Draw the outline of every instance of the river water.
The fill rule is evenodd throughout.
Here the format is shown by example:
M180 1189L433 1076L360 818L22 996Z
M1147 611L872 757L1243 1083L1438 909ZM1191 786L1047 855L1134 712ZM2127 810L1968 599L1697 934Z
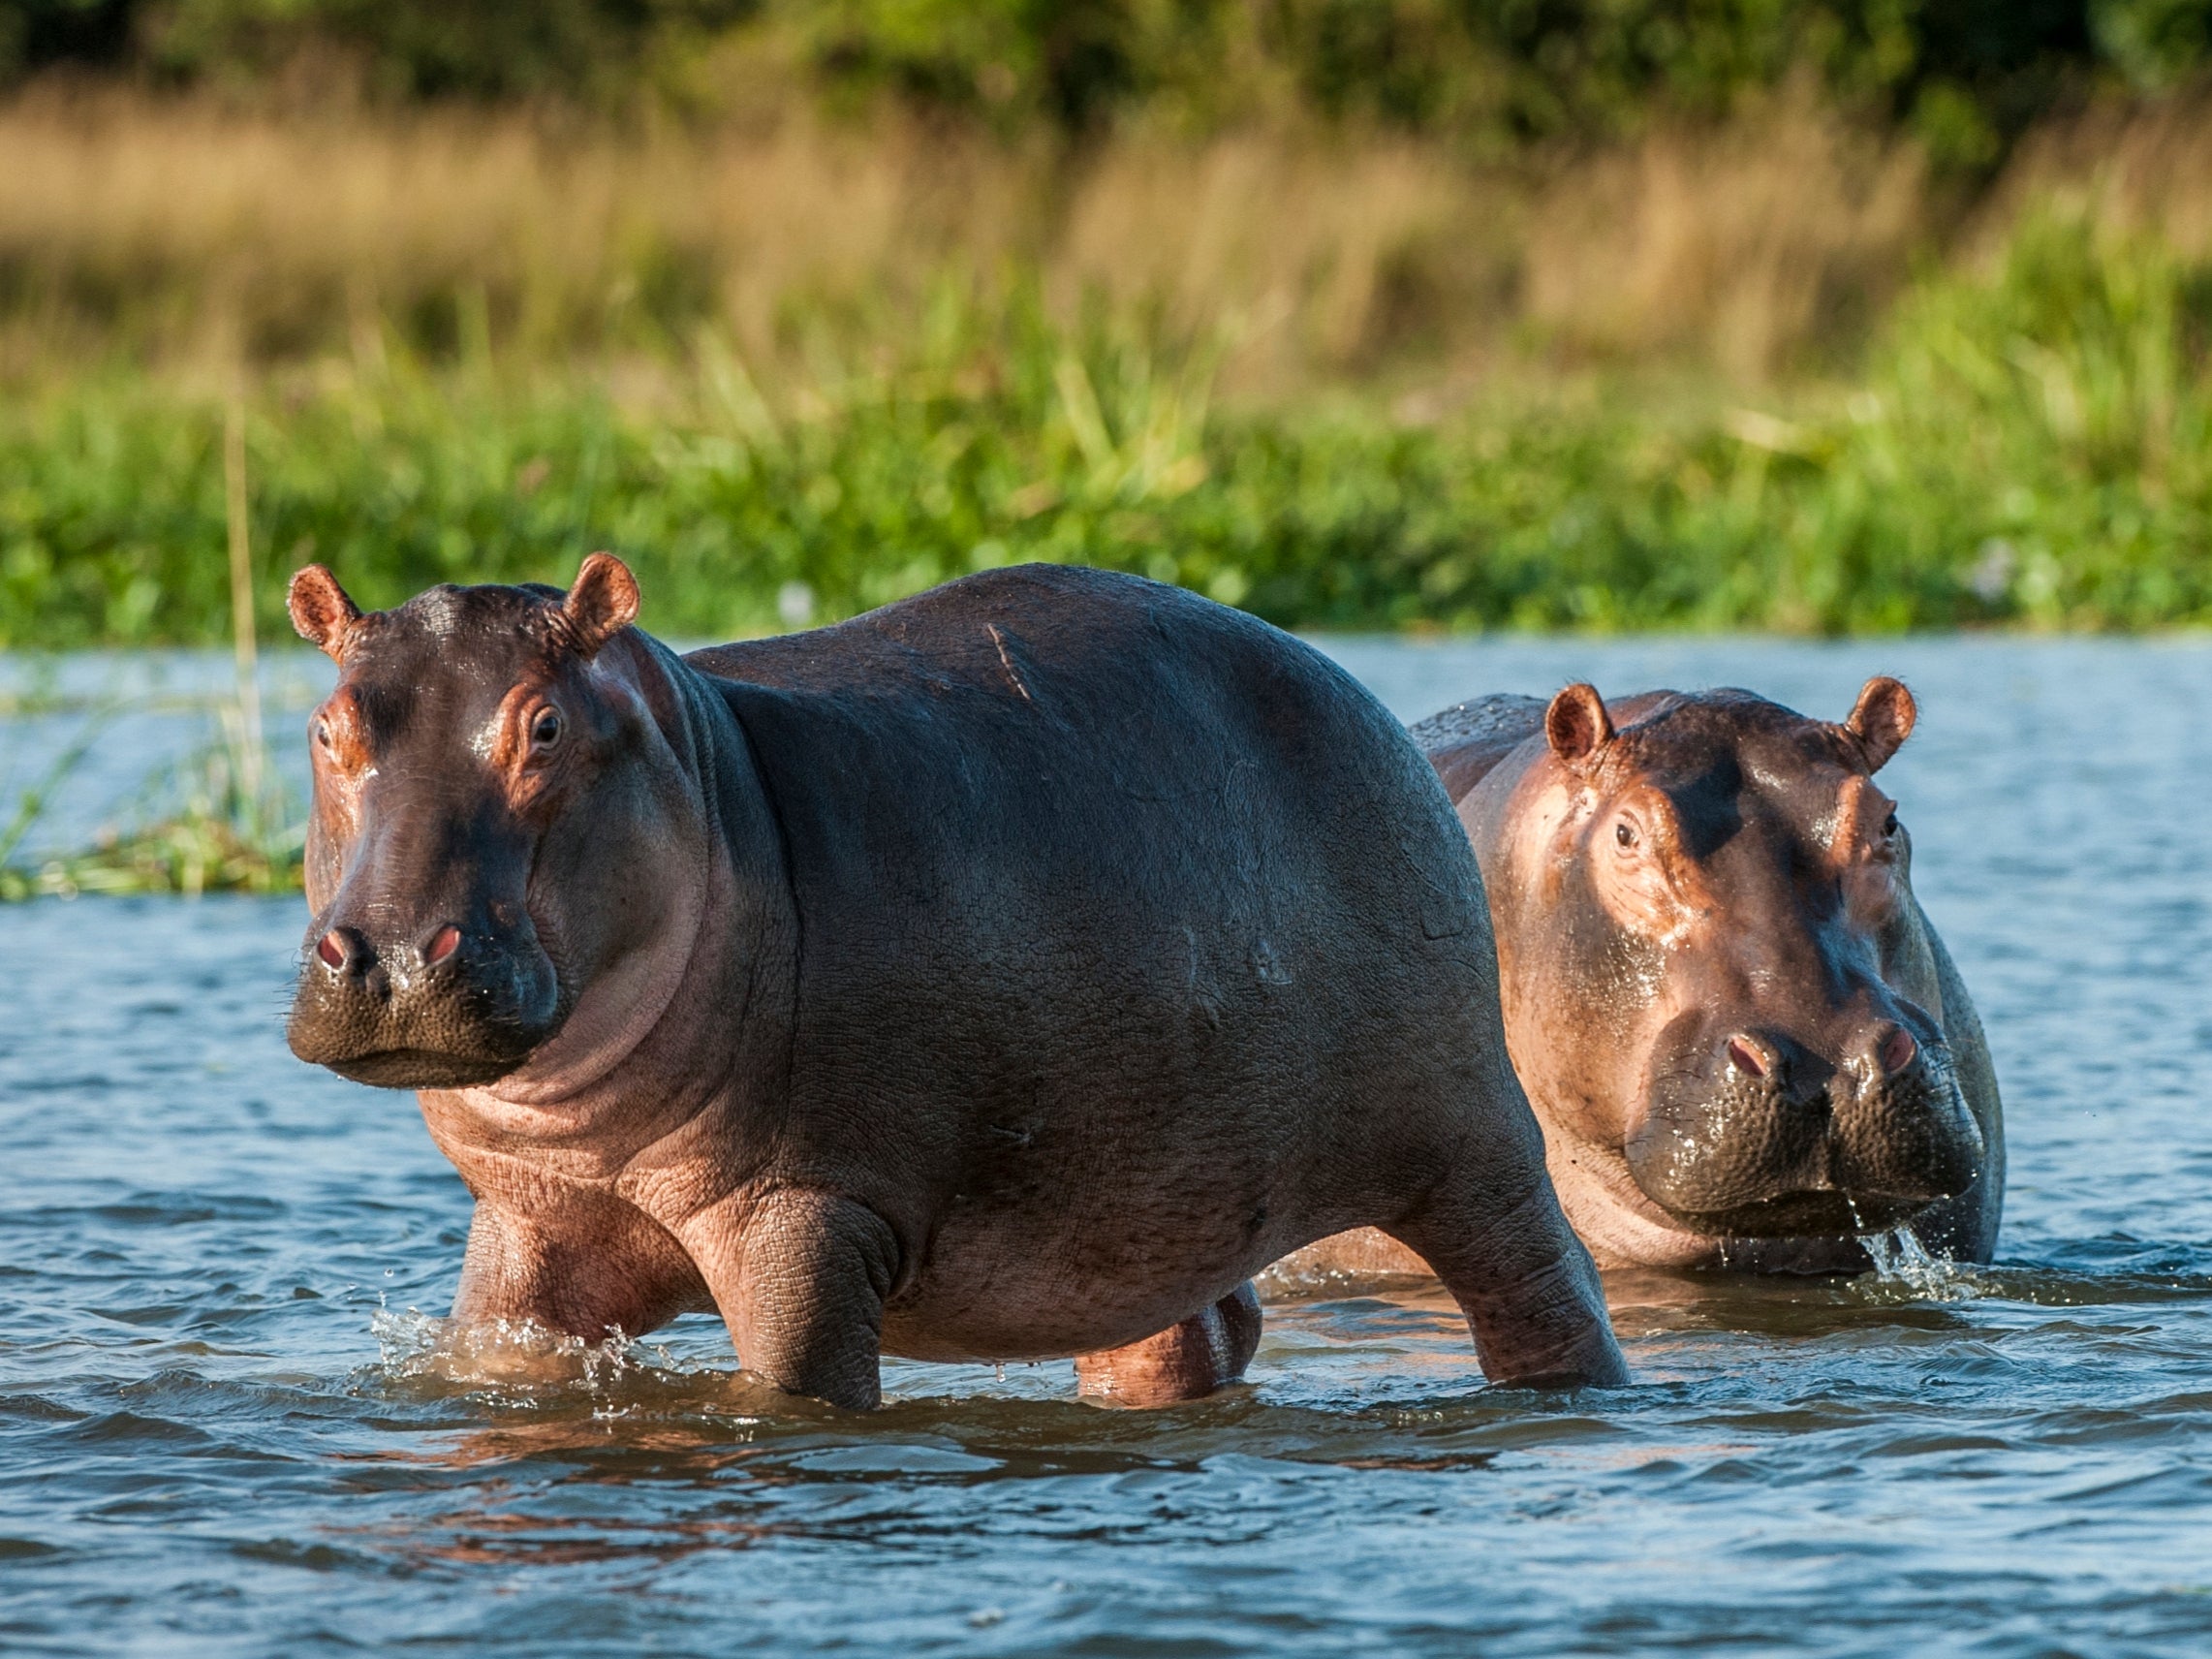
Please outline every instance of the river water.
M1966 641L1812 645L1742 642L1332 642L1329 647L1408 717L1476 691L1739 683L1836 718L1869 672L1900 672L1921 696L1923 726L1885 777L1916 833L1918 890L1979 999L2007 1097L2012 1175L1997 1267L1823 1283L1616 1274L1607 1286L1636 1386L1553 1398L1484 1388L1449 1305L1414 1291L1275 1306L1248 1386L1188 1408L1136 1415L1075 1404L1070 1367L887 1366L890 1406L865 1421L767 1400L733 1373L720 1328L692 1318L627 1351L456 1354L437 1326L457 1273L468 1202L404 1096L353 1086L292 1061L279 1029L302 913L296 901L52 900L0 911L0 1643L5 1653L1004 1654L2202 1654L2212 1647L2212 657L2200 643ZM54 807L63 830L110 817L197 717L174 710L119 720ZM206 660L5 664L16 688L205 683ZM67 710L0 726L18 787L81 717ZM285 659L270 673L300 694L318 666Z

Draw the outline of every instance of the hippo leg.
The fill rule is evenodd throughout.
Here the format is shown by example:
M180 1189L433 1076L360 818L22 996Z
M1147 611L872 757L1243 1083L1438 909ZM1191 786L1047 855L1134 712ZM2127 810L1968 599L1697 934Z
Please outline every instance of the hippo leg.
M1202 1397L1241 1377L1259 1344L1263 1317L1253 1286L1249 1281L1214 1304L1164 1331L1137 1342L1076 1357L1079 1396L1125 1406L1155 1406Z
M1460 1169L1431 1191L1419 1210L1385 1230L1432 1266L1468 1319L1483 1371L1492 1382L1521 1386L1619 1385L1629 1381L1627 1367L1611 1330L1599 1276L1589 1253L1569 1226L1547 1181L1528 1185L1519 1201L1501 1210L1496 1183L1468 1178L1472 1160L1462 1160Z
M856 1201L810 1189L779 1188L751 1201L735 1228L714 1225L718 1210L705 1211L684 1233L730 1330L743 1369L791 1393L814 1397L847 1409L869 1410L881 1404L880 1368L883 1306L896 1276L899 1247L887 1222Z

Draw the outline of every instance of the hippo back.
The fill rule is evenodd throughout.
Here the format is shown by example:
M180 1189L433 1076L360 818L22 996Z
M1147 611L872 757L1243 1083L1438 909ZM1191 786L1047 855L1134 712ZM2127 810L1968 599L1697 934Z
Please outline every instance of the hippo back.
M1427 756L1454 802L1463 798L1517 746L1542 731L1546 704L1542 699L1514 694L1495 694L1463 701L1415 723L1409 729L1410 736Z

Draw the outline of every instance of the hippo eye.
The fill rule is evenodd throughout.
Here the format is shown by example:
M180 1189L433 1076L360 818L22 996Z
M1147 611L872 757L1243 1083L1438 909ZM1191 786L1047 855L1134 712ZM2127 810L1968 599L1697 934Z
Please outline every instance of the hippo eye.
M1636 831L1629 824L1623 822L1616 825L1616 843L1623 848L1631 848L1636 844L1637 838Z
M562 732L562 720L557 710L548 707L540 711L532 723L531 736L534 746L541 749L550 748L559 741Z
M1895 812L1891 811L1885 818L1882 827L1883 834L1886 837L1894 837L1899 830L1899 822Z
M327 720L320 719L315 724L315 737L318 743L326 749L329 747L331 742L330 729Z

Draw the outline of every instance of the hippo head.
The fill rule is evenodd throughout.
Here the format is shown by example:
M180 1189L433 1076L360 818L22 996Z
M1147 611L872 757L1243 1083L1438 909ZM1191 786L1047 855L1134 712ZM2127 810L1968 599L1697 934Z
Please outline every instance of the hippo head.
M1937 1017L1934 963L1909 885L1910 838L1875 775L1912 732L1916 708L1902 683L1874 678L1842 725L1808 719L1744 691L1654 695L1622 704L1620 728L1592 687L1570 686L1546 709L1542 756L1514 782L1501 841L1507 862L1491 883L1514 1055L1567 1163L1667 1230L1726 1238L1839 1237L1884 1230L1966 1188L1978 1174L1985 1149Z
M614 877L665 867L676 820L657 759L669 755L641 685L648 647L628 626L639 607L635 580L617 559L593 554L567 594L548 587L435 587L391 611L363 615L326 569L308 566L293 579L289 608L297 629L340 664L338 684L309 720L314 788L303 872L312 914L287 1033L296 1055L368 1084L451 1089L511 1075L564 1025L583 989L639 950L662 921L658 882Z

